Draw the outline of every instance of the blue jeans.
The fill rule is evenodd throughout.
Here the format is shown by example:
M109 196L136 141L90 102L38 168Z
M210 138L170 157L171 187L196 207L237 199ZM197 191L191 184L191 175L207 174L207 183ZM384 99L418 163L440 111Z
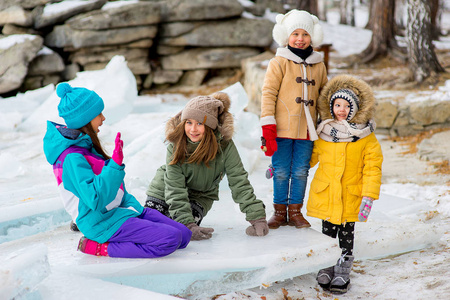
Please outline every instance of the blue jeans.
M310 166L310 161L313 148L313 141L307 140L299 140L284 138L276 138L278 149L272 157L272 165L274 169L273 173L274 195L274 204L302 204L304 198Z

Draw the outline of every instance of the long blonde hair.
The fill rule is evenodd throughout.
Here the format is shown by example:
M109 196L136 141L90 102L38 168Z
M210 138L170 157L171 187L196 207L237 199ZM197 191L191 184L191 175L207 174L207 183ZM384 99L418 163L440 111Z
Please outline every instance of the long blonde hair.
M208 168L209 164L208 163L215 158L218 150L218 143L215 135L213 130L209 127L205 125L205 130L204 135L199 144L193 153L189 155L189 157L186 163L195 163L199 164L203 162ZM185 164L186 156L190 153L187 153L187 137L185 131L185 127L186 119L177 125L175 129L167 135L166 140L173 141L174 149L172 160L169 164L172 165L176 164L180 162Z
M79 130L86 134L91 138L93 145L94 149L106 159L110 159L111 157L108 155L106 153L101 145L98 135L94 130L90 122L81 128Z

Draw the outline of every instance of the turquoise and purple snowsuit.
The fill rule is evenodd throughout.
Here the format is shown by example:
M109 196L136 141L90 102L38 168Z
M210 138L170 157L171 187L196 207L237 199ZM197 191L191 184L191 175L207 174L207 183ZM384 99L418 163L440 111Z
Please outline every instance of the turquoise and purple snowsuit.
M118 165L112 159L106 160L93 149L91 137L78 130L70 129L65 126L47 121L47 131L44 138L44 152L48 162L52 165L64 206L81 231L86 237L99 243L109 242L108 253L110 257L123 257L142 258L161 257L169 254L180 248L185 248L189 242L192 234L187 227L166 217L155 210L142 207L135 197L127 192L123 181L125 176L124 165Z

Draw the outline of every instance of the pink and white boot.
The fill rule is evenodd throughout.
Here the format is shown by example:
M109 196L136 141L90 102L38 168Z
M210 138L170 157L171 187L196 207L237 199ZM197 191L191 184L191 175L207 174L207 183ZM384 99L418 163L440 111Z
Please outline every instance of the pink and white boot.
M98 256L109 256L107 250L109 243L105 243L101 244L97 242L91 240L83 236L80 240L78 246L78 250L84 253L93 255Z

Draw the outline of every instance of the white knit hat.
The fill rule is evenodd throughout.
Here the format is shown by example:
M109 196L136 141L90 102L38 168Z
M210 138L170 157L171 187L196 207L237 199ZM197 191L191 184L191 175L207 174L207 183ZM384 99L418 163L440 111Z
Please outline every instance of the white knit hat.
M276 23L273 29L273 37L275 41L282 47L284 47L288 44L288 40L291 33L297 29L302 29L308 32L311 37L311 45L315 47L319 46L323 40L323 31L318 18L306 11L302 10L293 9L284 15L279 13L276 17Z

